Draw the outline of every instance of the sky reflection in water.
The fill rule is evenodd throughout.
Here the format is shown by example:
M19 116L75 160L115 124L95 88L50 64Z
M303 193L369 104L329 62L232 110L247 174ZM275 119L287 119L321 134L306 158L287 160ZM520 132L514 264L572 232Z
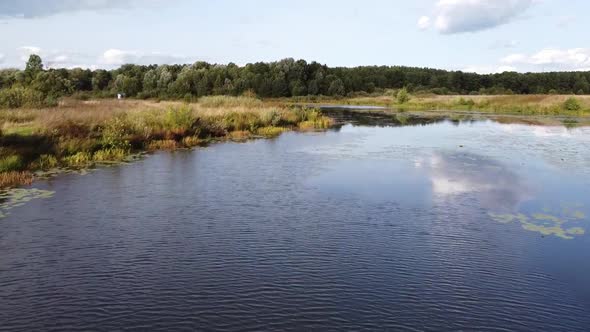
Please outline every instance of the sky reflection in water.
M543 236L553 235L563 239L572 239L585 234L587 217L590 155L586 148L590 143L590 128L541 127L516 124L501 124L489 121L455 123L446 121L435 124L400 127L358 127L350 124L342 127L339 133L355 139L306 148L305 153L318 154L331 160L329 169L313 178L309 182L335 195L356 195L364 199L388 201L405 206L446 206L450 209L484 209L493 221L520 224L523 230L535 232Z

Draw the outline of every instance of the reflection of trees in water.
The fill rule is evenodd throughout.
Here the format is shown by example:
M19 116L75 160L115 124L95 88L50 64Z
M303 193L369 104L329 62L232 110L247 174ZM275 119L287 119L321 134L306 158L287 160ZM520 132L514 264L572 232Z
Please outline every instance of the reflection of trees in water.
M379 127L404 126L420 126L438 123L446 120L445 116L421 116L414 114L399 113L389 114L378 112L371 112L365 111L361 112L335 108L334 109L324 108L321 113L335 119L337 124L336 129L346 124L360 125L364 126Z
M448 200L463 194L469 194L475 196L481 206L487 209L492 209L496 211L514 211L519 204L530 197L530 190L518 175L502 164L492 159L469 153L434 153L429 159L422 162L420 166L429 168L434 197L444 200Z

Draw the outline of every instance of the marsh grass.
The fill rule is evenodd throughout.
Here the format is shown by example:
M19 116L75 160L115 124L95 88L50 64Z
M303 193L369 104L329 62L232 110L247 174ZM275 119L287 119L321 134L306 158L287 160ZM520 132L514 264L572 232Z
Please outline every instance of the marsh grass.
M125 149L115 148L109 149L104 149L96 151L93 155L93 161L101 163L110 162L119 162L125 160L130 153L130 151Z
M156 140L149 142L148 147L148 151L165 150L174 150L178 148L179 146L178 142L174 140L168 139L170 140Z
M91 166L93 163L93 159L91 154L90 153L81 151L69 156L62 158L62 162L65 167L69 167L78 168Z
M280 127L266 126L268 127L262 127L257 129L256 134L267 138L272 138L276 137L285 132L289 130L288 128Z
M9 155L11 156L7 156L0 158L0 172L8 172L21 170L23 168L23 164L22 159L20 156L16 155Z
M27 185L32 183L33 179L33 174L28 171L9 171L7 172L0 172L0 188L9 188L14 187L20 185Z
M316 103L354 105L368 105L401 108L411 110L438 110L443 111L460 110L505 114L530 115L555 115L578 116L590 116L590 96L577 96L549 94L537 95L446 95L420 94L412 95L409 101L401 103L397 100L395 93L388 91L384 95L364 96L339 99L335 99L326 97L310 99L300 98L294 98L292 102L311 104ZM571 99L577 101L572 103Z
M230 96L206 96L198 99L198 103L201 107L208 108L234 108L238 107L253 108L263 108L264 106L263 101L253 97L243 96L236 97Z
M39 109L25 108L0 111L0 173L43 170L58 168L87 168L99 163L118 162L139 151L171 150L198 146L212 139L227 139L241 141L256 137L275 137L290 129L327 128L332 122L317 110L294 107L278 106L274 103L266 104L252 97L231 97L216 96L200 98L197 103L187 104L176 102L159 102L136 100L103 100L99 101L71 98L60 101L59 106ZM10 178L29 180L26 176L10 173ZM15 180L3 181L12 185Z

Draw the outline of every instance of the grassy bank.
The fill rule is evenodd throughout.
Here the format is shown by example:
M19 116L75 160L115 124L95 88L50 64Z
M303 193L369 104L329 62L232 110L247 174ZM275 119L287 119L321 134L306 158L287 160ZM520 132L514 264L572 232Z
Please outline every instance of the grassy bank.
M370 105L415 110L462 110L506 114L539 115L590 116L590 96L551 95L445 95L421 94L408 96L409 99L401 103L395 90L388 93L383 95L354 97L337 99L321 97L303 97L291 99L293 103L308 104L334 104L357 105Z
M30 183L34 178L34 172L60 168L83 168L102 163L119 162L140 151L167 150L193 147L218 139L242 140L255 137L274 137L287 130L310 130L327 128L332 124L332 120L320 114L318 110L279 106L264 103L257 99L242 97L204 97L198 103L186 104L176 102L124 101L111 100L89 101L63 100L57 107L45 109L9 109L0 111L0 189Z

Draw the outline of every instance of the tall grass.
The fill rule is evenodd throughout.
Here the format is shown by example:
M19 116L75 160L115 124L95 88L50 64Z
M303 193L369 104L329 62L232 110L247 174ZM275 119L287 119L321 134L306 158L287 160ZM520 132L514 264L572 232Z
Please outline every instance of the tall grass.
M258 107L262 108L264 105L262 101L258 99L251 97L241 96L237 97L227 96L207 96L199 98L198 103L201 106L205 108L225 108L240 107L253 108Z
M14 187L20 185L24 185L31 184L33 180L33 176L30 172L26 171L11 171L7 172L0 172L0 188L7 188Z
M22 169L23 165L21 157L17 155L10 155L12 156L8 156L1 158L0 159L0 172L4 172L17 171Z
M64 100L59 107L51 109L24 109L0 111L0 174L28 170L46 170L58 167L84 168L99 163L124 161L129 154L143 150L170 150L197 146L212 139L224 139L242 140L254 137L275 137L290 129L311 129L326 128L332 124L331 119L324 116L317 110L292 107L278 107L265 105L260 101L251 97L228 97L217 96L201 98L198 103L188 104L169 102L128 101L118 102L114 101ZM11 173L12 178L28 179L28 177ZM19 128L36 128L30 131L16 130Z

